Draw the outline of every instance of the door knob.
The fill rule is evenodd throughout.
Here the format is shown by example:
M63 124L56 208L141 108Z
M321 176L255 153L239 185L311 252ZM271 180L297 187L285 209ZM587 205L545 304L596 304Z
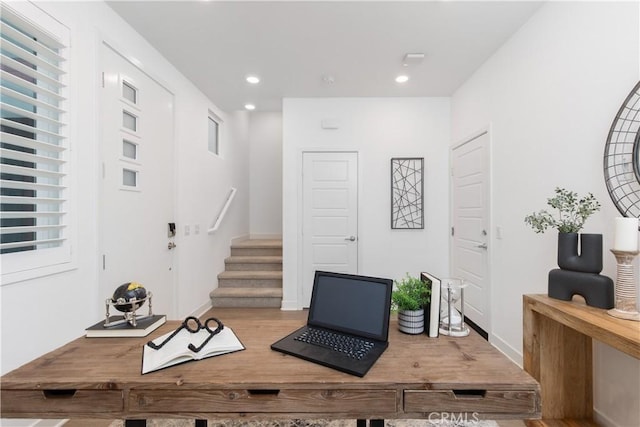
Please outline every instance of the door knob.
M352 241L352 242L356 240L356 237L354 236L348 236L350 237L346 237L345 240L348 241Z
M487 243L483 243L482 244L475 246L478 248L485 249L489 248L488 247Z
M171 240L168 244L168 249L170 250L176 247L177 245L172 241Z

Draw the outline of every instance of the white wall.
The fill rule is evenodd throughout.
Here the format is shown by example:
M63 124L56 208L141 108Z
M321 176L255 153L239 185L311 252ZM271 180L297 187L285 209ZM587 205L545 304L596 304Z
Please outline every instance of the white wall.
M5 373L83 334L85 328L103 318L105 295L98 291L98 191L99 187L98 128L99 77L98 56L102 36L123 50L126 55L137 58L142 67L167 86L175 95L175 114L176 168L178 177L176 219L178 226L177 248L178 314L180 318L206 307L209 293L216 285L214 276L223 269L223 258L228 253L231 237L248 234L249 224L248 212L249 198L246 153L248 149L248 121L245 113L229 114L220 111L184 77L103 2L41 2L39 6L71 30L70 76L72 97L76 101L71 107L72 144L78 159L77 216L79 220L77 253L78 268L69 272L0 287L1 309L1 372ZM218 158L207 153L207 109L217 112L225 123L222 139L222 156ZM218 233L210 236L206 232L231 186L238 188L237 197ZM200 234L187 236L182 233L185 224L200 225Z
M319 99L285 99L283 106L283 224L284 263L283 268L283 309L299 309L298 284L313 278L299 277L301 255L299 209L300 164L303 150L358 151L360 175L359 212L359 274L399 279L408 272L416 275L425 269L439 275L448 272L448 185L449 98L323 98ZM390 161L391 157L425 157L425 230L390 230ZM322 119L334 119L340 122L340 130L322 130L320 124Z
M282 231L282 112L251 112L250 117L250 127L249 131L250 151L249 155L250 163L249 171L251 192L250 197L250 229L252 237L281 237Z
M178 146L177 207L177 259L178 313L180 318L205 309L210 305L209 293L217 287L217 275L225 269L224 260L230 253L231 239L249 234L249 216L248 133L248 112L238 112L229 115L220 111L194 89L193 96L186 96L176 103L176 108L185 114L177 141ZM209 108L224 120L221 130L220 155L216 156L207 150L207 112ZM212 234L207 233L220 212L232 187L238 190L218 230ZM189 226L189 235L184 229Z
M602 156L609 128L619 107L639 78L639 18L638 3L548 2L452 96L452 142L458 141L481 128L491 125L493 149L493 223L502 229L503 238L498 240L492 235L492 342L516 360L522 356L522 294L547 293L547 272L556 266L556 235L552 231L540 236L523 223L525 215L546 207L545 203L557 185L582 193L592 192L603 205L603 209L587 222L585 232L604 233L604 274L615 278L615 258L610 254L613 232L613 219L618 213L607 193L602 172ZM629 427L636 426L640 417L640 362L598 343L595 353L595 408L604 424Z

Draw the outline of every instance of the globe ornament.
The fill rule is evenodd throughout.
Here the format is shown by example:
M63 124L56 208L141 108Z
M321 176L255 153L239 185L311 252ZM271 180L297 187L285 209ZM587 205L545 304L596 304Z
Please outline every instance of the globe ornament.
M129 312L134 311L141 307L144 303L146 301L147 293L146 289L139 282L129 282L119 286L115 291L111 299L114 307L119 311L124 312Z
M105 299L105 321L103 325L105 328L118 326L128 322L131 326L136 327L138 320L153 316L152 303L152 293L147 291L143 285L137 282L127 282L116 288L111 298ZM136 312L148 299L148 314L140 316ZM113 307L124 314L117 316L110 316L110 307Z

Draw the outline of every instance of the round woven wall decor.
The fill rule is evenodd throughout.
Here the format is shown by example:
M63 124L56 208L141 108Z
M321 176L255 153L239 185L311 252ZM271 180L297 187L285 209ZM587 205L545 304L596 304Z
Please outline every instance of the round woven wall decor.
M633 89L622 105L613 122L606 142L604 156L604 175L608 192L617 208L624 217L640 217L640 81Z

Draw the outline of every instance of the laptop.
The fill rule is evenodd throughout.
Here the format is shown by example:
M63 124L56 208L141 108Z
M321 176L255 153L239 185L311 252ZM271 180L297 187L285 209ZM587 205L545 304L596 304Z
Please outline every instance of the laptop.
M321 271L316 271L314 279L311 301L306 325L271 345L272 349L350 374L363 377L387 348L391 297L393 281L388 279Z

